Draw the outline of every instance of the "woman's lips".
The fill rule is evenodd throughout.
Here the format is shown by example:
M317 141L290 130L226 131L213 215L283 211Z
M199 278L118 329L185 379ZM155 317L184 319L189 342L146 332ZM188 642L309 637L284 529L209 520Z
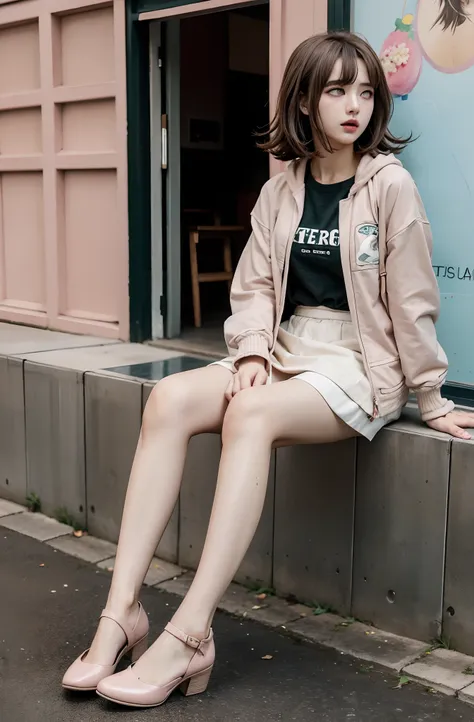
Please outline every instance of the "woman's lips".
M341 125L345 131L350 133L354 133L358 130L359 126L359 125L358 121L353 120L351 121L346 121L346 122L341 124Z

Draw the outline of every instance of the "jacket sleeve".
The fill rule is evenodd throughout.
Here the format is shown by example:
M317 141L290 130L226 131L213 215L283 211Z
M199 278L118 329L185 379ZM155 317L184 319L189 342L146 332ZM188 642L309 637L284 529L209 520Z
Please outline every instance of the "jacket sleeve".
M252 232L239 261L233 280L230 297L232 314L224 324L224 334L229 352L233 359L235 368L238 361L249 356L260 356L268 362L272 346L276 311L276 304L270 253L270 223L264 188L251 216Z
M431 260L432 248L432 235L419 194L410 176L406 172L397 188L391 190L391 198L387 232L386 278L388 303L396 341L407 386L416 393L422 419L428 421L445 415L454 409L454 403L441 397L440 389L445 380L448 366L447 357L438 342L435 326L440 310L440 299L438 287Z

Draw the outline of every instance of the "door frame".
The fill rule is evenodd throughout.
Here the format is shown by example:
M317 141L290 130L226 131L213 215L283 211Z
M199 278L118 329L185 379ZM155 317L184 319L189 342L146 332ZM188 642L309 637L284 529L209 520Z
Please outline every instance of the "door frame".
M347 30L352 30L352 9L353 5L352 0L328 0L327 10L328 12L328 31Z
M180 192L181 180L180 147L180 20L172 17L165 21L157 20L150 21L150 152L151 232L151 272L152 339L171 338L179 335L181 328L181 214ZM164 118L171 118L172 122L163 122ZM162 46L163 34L166 40Z
M165 20L174 17L186 17L223 11L247 6L269 4L269 0L192 0L194 1L159 9L140 12L138 18L141 21L158 20Z
M181 331L181 244L175 241L180 238L180 142L179 123L180 103L179 70L180 53L179 36L179 20L188 17L225 11L233 8L257 5L270 5L269 0L196 0L192 3L182 4L156 10L148 10L138 13L139 24L148 24L149 52L149 112L150 116L149 135L149 170L150 226L150 274L149 301L150 305L149 332L152 339L177 337ZM162 86L163 79L166 87L166 112L173 121L168 123L167 133L167 165L166 190L163 186L161 169L162 147L161 117L162 113ZM164 72L159 68L156 53L160 24L166 22L168 39L163 59ZM162 199L164 190L166 194L166 228L163 228ZM163 260L166 254L166 275L163 274Z

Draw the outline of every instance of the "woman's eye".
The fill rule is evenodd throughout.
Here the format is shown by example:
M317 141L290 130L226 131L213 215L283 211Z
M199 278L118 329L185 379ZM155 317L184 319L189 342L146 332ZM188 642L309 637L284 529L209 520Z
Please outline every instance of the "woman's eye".
M374 93L373 92L372 90L366 90L361 94L363 98L367 99L371 99L372 98Z
M344 94L344 90L341 88L332 88L328 90L328 94L336 96L340 96L340 95Z

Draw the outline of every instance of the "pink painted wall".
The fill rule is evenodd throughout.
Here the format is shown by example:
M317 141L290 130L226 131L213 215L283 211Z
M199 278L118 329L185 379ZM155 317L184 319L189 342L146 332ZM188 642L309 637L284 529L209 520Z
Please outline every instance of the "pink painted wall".
M327 31L327 0L297 0L298 11L295 12L295 0L270 0L270 102L272 113L275 109L281 81L286 63L295 47L306 38L314 34ZM283 163L271 159L270 166L272 175L279 172L285 167Z
M5 4L0 1L0 320L15 321L60 330L126 339L129 333L128 308L128 223L127 200L125 35L124 0L28 0Z
M125 22L123 0L0 0L0 319L55 329L127 339L129 334L128 297L128 234L126 125ZM296 45L308 35L326 29L326 0L270 0L270 72L272 109L275 104L285 62ZM206 0L193 7L189 5L142 15L144 21L173 14L183 15L239 5L246 0ZM272 173L280 169L280 164L272 163Z

